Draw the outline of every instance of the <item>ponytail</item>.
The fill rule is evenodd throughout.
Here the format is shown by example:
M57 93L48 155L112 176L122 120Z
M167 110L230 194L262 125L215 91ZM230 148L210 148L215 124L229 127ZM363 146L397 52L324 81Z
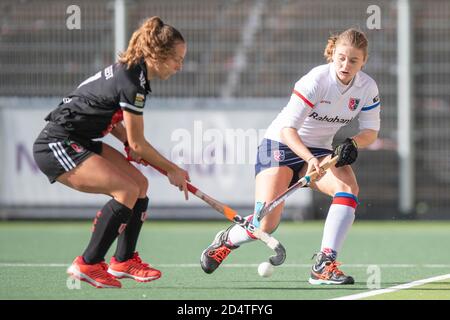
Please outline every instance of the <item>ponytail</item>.
M336 45L336 43L338 39L338 35L331 35L328 39L328 41L326 47L324 51L324 57L325 57L327 62L329 63L332 62L332 56L333 56Z
M185 43L184 38L178 30L162 21L159 17L156 16L146 19L139 28L132 35L127 48L125 52L120 53L118 61L125 64L129 67L132 65L137 64L142 59L149 59L155 62L158 61L163 61L173 54L174 47L178 42Z

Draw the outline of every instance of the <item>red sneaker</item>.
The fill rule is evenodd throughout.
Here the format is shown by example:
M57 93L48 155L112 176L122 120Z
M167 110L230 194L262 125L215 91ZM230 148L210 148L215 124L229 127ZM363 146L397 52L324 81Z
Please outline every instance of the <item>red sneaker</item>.
M147 282L161 278L161 272L153 267L149 264L143 262L139 256L138 252L135 252L132 258L128 260L121 262L117 261L115 257L111 257L110 265L108 271L108 273L115 277L119 279L125 278L129 278L133 279L138 282Z
M97 288L121 288L121 283L112 276L107 272L108 267L106 263L102 262L94 264L86 264L82 256L76 257L71 266L67 269L67 273L72 277L88 283L92 285Z

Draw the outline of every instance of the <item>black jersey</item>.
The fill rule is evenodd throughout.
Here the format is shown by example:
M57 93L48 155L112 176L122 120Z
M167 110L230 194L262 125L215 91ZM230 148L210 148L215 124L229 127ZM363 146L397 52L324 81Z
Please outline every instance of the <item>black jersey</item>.
M121 63L115 63L98 72L84 81L70 94L64 98L57 108L48 115L45 119L61 126L67 131L76 136L83 138L92 139L101 137L109 133L117 123L123 120L122 110L142 116L147 94L151 92L148 80L146 67L144 61L127 69L127 66Z

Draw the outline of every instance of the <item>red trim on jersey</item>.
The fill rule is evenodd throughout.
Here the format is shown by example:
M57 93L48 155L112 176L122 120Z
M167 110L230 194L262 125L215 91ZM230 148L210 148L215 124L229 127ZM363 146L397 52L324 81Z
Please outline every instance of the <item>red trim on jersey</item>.
M314 104L313 104L299 92L294 89L293 92L295 94L303 100L309 107L313 108L314 106Z
M337 204L349 206L355 208L356 208L357 204L357 203L354 199L347 197L335 197L332 202L332 204Z

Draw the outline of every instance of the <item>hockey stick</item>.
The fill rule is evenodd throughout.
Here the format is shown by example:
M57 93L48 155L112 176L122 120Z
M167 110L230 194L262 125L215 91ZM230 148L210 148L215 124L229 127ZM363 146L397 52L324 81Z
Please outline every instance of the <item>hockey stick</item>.
M318 176L318 171L313 171L312 173L303 177L293 185L284 192L278 196L268 204L264 205L263 209L259 212L258 220L260 220L270 212L281 203L285 201L289 196L302 187L309 185L310 182L316 180ZM320 166L323 170L327 170L331 167L335 165L338 160L338 156L336 156Z
M224 215L227 219L236 224L249 231L250 233L263 242L270 248L277 253L269 258L270 263L275 266L281 265L286 260L286 251L283 245L276 239L267 233L256 227L249 221L240 216L235 210L209 196L201 191L191 183L187 182L188 191L205 202L217 211ZM143 160L143 164L149 165L167 177L167 172L155 166L154 166Z

